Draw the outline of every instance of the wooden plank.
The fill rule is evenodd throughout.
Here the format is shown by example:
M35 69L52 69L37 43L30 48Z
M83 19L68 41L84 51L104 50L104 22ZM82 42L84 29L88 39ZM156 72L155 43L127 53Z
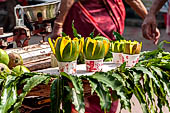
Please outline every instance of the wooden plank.
M36 70L43 69L51 67L51 49L48 43L49 42L46 42L42 44L38 44L27 46L27 47L12 49L8 49L6 50L8 54L14 52L20 54L23 60L24 65L30 69L32 71Z
M26 67L31 71L39 70L44 69L51 67L51 59L47 59L49 60L39 61L41 62L36 62L28 64L25 64Z

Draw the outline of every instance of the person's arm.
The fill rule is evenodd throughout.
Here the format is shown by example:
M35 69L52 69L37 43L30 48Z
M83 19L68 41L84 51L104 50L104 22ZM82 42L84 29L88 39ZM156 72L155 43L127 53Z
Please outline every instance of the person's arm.
M162 7L166 2L167 1L169 0L154 0L152 5L149 11L149 16L151 14L156 15L156 14Z
M148 12L147 11L147 10L141 0L125 0L128 5L130 5L131 8L143 19L144 19Z
M153 40L154 40L154 43L157 44L160 34L158 31L156 21L156 14L166 2L168 0L154 0L148 14L144 20L143 24L142 25L142 31L143 35L146 39Z
M63 24L65 20L66 16L67 15L69 10L72 6L74 2L74 0L61 0L60 13L57 18L56 17L55 23L59 23Z
M62 35L62 32L63 28L62 30L63 24L68 13L70 8L71 8L75 1L76 0L61 0L60 12L58 16L57 15L55 22L54 20L54 25L52 33L50 37L54 39L58 38L57 37Z

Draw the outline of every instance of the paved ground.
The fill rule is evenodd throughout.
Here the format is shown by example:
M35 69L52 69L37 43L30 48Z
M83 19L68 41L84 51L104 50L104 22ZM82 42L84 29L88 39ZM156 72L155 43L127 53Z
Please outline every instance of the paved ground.
M129 110L124 110L124 109L120 111L120 102L116 113L143 113L140 105L135 96L133 96L131 100L131 106L132 104L131 112L127 111ZM169 112L167 107L163 107L163 113L170 113L170 112ZM169 102L170 104L170 100L169 98ZM159 112L158 111L158 113L159 113Z
M149 50L153 50L157 48L157 46L153 44L153 42L144 38L143 38L142 34L141 29L140 27L130 26L126 26L124 32L123 37L124 35L125 39L130 40L134 40L141 41L143 42L143 46L142 50L144 51ZM163 28L161 29L160 30L161 34L160 39L160 41L165 40L170 41L170 36L169 36L165 33L165 29ZM30 44L34 44L39 43L39 41L43 38L36 36L35 36L31 38L30 43ZM169 44L165 44L165 49L166 51L170 51L170 44L168 45Z
M143 45L143 46L142 50L144 51L149 50L153 50L157 48L157 46L153 44L153 42L144 38L143 38L142 34L141 29L140 27L128 26L124 28L126 29L125 30L123 35L125 38L126 39L133 40L142 41ZM163 28L161 29L160 30L161 35L160 37L160 41L165 40L170 41L170 36L167 36L169 35L165 33L165 29ZM170 51L170 44L168 45L169 44L165 44L165 49L166 51Z

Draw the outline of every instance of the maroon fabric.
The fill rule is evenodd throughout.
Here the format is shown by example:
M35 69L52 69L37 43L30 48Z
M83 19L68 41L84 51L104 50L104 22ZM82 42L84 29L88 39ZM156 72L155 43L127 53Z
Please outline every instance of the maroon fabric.
M105 113L101 110L100 101L100 100L98 96L97 95L93 95L93 96L86 97L85 102L85 113ZM118 104L119 101L117 100L112 103L110 111L106 113L116 113L117 108ZM75 109L73 105L72 106L72 112L70 113L78 113Z
M114 40L113 31L116 31L122 34L124 30L125 11L125 9L122 0L105 0L107 4L108 5L104 4L102 0L86 0L85 2L81 2L81 3L84 7L91 15L96 22L100 28L107 36L113 40ZM76 2L72 7L69 12L67 16L64 24L63 29L64 32L72 37L73 37L73 35L71 25L73 20L74 20L74 24L79 34L80 34L84 37L88 37L90 33L94 31L95 36L99 34L102 34L95 28L94 24L92 24L90 20L84 13L81 9L78 3ZM110 16L108 9L113 15L114 16Z
M0 2L6 2L6 0L0 0Z
M84 7L79 1L78 4L80 6L81 10L86 17L87 18L88 18L91 23L91 25L92 23L94 27L100 34L101 35L102 35L109 39L110 40L112 40L109 36L105 34L106 33L102 31L102 30L96 21L93 17L88 11L88 9L87 11L85 7L84 9ZM112 39L115 40L115 38Z
M95 95L93 96L91 96L87 98L87 100L88 106L86 103L86 112L89 113L104 113L101 109L99 97ZM116 113L117 108L118 104L118 100L114 102L113 101L112 106L109 113Z

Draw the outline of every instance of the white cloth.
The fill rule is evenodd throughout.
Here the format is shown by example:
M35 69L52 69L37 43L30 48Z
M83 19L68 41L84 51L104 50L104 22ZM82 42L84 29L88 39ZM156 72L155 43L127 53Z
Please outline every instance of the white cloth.
M84 64L79 64L81 65L77 65L77 75L76 73L77 76L86 75L91 75L95 73L93 72L87 72L86 69L86 65ZM121 65L119 64L115 64L111 62L104 62L103 67L103 72L106 72L110 70L114 69L119 66ZM54 67L56 68L50 68L41 70L37 70L36 72L40 72L47 73L53 75L59 75L59 71L58 67Z

